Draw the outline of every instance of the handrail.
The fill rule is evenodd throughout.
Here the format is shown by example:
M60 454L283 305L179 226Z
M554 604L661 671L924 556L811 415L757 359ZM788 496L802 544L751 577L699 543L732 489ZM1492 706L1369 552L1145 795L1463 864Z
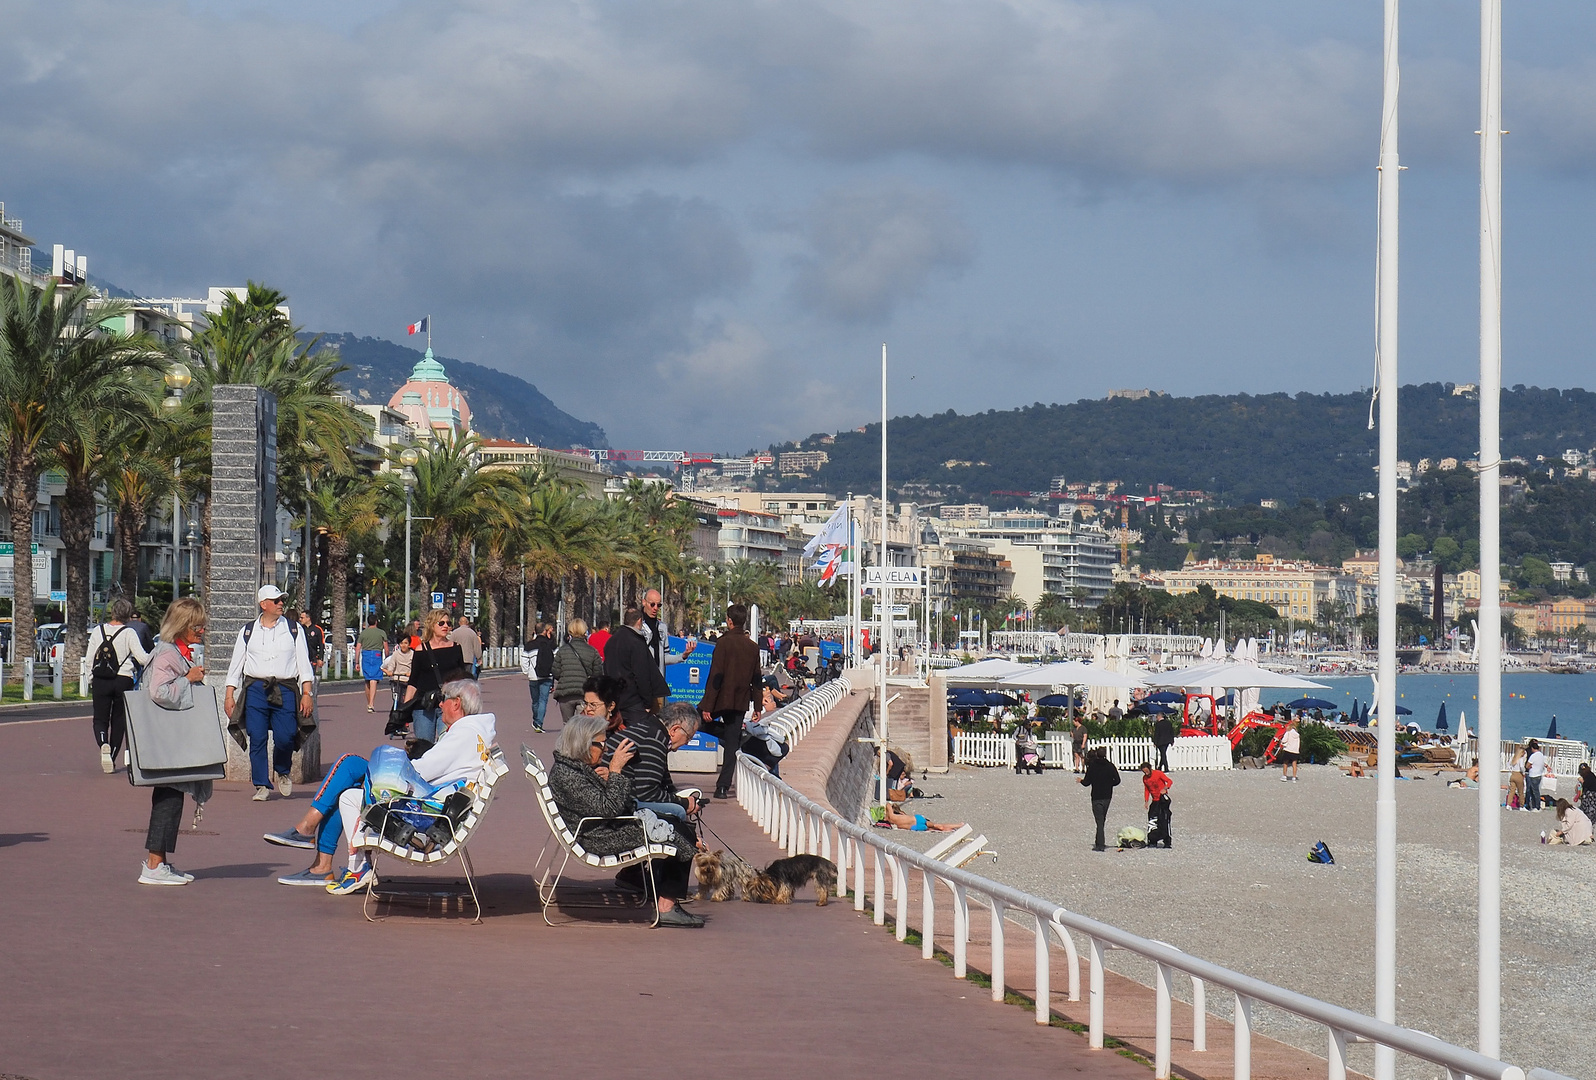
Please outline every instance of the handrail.
M756 759L739 754L737 798L759 826L791 854L814 853L831 859L834 835L841 890L845 892L850 866L854 874L855 909L865 910L867 894L864 848L871 848L874 871L874 922L884 924L886 888L883 863L892 876L898 939L905 937L908 902L905 877L910 867L921 870L923 956L932 957L934 886L944 884L954 896L954 973L963 978L970 925L970 896L984 897L992 918L994 1000L1002 1000L1002 930L1008 908L1032 915L1037 958L1037 1023L1049 1022L1047 941L1057 934L1069 959L1070 1000L1079 1001L1079 973L1071 930L1088 938L1090 961L1089 1045L1103 1047L1104 948L1119 948L1150 960L1157 966L1155 1078L1170 1076L1170 972L1178 971L1193 979L1195 997L1203 997L1206 984L1222 986L1236 994L1235 1078L1245 1080L1250 1075L1251 1005L1262 1002L1328 1028L1329 1080L1345 1080L1347 1043L1352 1040L1369 1041L1479 1080L1527 1080L1523 1069L1432 1036L1279 987L1069 910L1057 904L938 861L844 819L771 774ZM1205 1010L1199 1007L1194 1018L1197 1050L1203 1049ZM1554 1080L1555 1074L1535 1069L1534 1080Z

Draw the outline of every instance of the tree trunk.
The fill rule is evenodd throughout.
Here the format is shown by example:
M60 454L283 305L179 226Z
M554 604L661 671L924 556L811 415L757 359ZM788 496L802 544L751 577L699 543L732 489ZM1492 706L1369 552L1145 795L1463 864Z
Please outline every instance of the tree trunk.
M314 571L312 578L313 587L309 589L305 610L309 612L313 622L318 621L327 599L330 555L331 533L313 533Z
M11 656L15 677L22 678L25 664L33 661L36 635L34 610L33 529L33 516L37 495L39 470L36 457L13 439L7 461L7 499L9 503L13 544L14 603Z
M147 509L142 503L128 502L117 510L115 517L115 538L121 564L119 571L118 590L121 596L133 603L137 597L139 540L147 524Z
M345 650L347 634L348 557L349 545L347 537L330 534L325 536L327 547L326 556L323 561L324 577L331 578L331 621L327 649L329 656L332 649Z
M90 617L90 546L96 507L93 487L86 474L69 473L61 513L62 554L66 595L65 620L66 624L63 657L63 678L76 674L86 646L87 627Z

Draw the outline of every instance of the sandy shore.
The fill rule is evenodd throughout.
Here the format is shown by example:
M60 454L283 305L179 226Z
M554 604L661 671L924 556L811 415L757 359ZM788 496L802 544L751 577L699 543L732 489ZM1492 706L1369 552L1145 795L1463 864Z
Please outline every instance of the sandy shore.
M975 871L1228 967L1349 1008L1373 1013L1374 783L1323 766L1304 768L1297 784L1280 783L1278 770L1175 774L1173 849L1093 853L1089 797L1068 772L1018 776L1010 770L962 767L920 783L944 798L912 801L909 808L935 821L969 821L989 837L1001 857L973 864ZM1588 1021L1596 997L1584 968L1596 949L1596 849L1540 845L1538 833L1554 824L1550 813L1503 812L1503 1052L1508 1061L1586 1078L1596 1075L1596 1031ZM1398 1021L1462 1045L1475 1044L1477 793L1454 789L1427 777L1399 782ZM1324 1055L1324 1030L1263 1009L1259 1026L1274 1036ZM1110 838L1123 825L1144 824L1139 773L1126 772L1110 813ZM1110 954L1110 967L1151 983L1151 966L1119 952ZM1305 855L1321 839L1333 850L1336 866L1313 865ZM1354 1047L1353 1066L1369 1072L1373 1054ZM900 830L894 836L922 849L933 840ZM1398 1074L1420 1078L1433 1072L1403 1062ZM1209 994L1209 1008L1228 1016L1230 1005Z

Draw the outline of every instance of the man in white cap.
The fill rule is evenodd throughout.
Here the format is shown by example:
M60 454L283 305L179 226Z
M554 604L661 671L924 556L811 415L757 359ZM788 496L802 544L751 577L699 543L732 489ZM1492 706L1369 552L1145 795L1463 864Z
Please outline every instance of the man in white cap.
M227 675L224 706L229 717L234 715L236 696L242 693L244 726L247 734L255 801L266 801L271 791L267 770L267 740L269 731L273 743L272 764L279 793L286 798L293 791L289 775L294 751L298 744L299 723L295 716L293 687L299 686L298 713L309 724L313 706L313 673L305 637L296 624L283 617L285 597L276 586L267 584L256 592L260 616L240 629Z

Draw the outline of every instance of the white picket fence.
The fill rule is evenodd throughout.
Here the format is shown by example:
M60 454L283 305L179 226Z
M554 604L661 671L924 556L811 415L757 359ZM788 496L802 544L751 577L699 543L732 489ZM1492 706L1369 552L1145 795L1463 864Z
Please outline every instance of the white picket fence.
M1216 736L1185 736L1176 739L1169 752L1170 771L1202 771L1231 769L1231 748L1227 739ZM1014 739L1012 735L989 733L959 733L954 740L954 763L990 767L1013 767L1015 760ZM1120 769L1137 769L1143 761L1157 761L1156 750L1150 738L1111 738L1088 741L1088 748L1102 747L1106 752L1110 761ZM1073 764L1070 739L1061 733L1039 740L1044 767L1070 769Z
M1579 765L1592 762L1591 746L1579 741L1560 739L1556 740L1540 739L1540 747L1547 757L1552 776L1577 777ZM1472 736L1457 746L1459 767L1466 768L1474 764L1478 751L1478 739ZM1519 742L1505 741L1500 742L1500 767L1503 773L1507 772L1514 754L1527 740Z

